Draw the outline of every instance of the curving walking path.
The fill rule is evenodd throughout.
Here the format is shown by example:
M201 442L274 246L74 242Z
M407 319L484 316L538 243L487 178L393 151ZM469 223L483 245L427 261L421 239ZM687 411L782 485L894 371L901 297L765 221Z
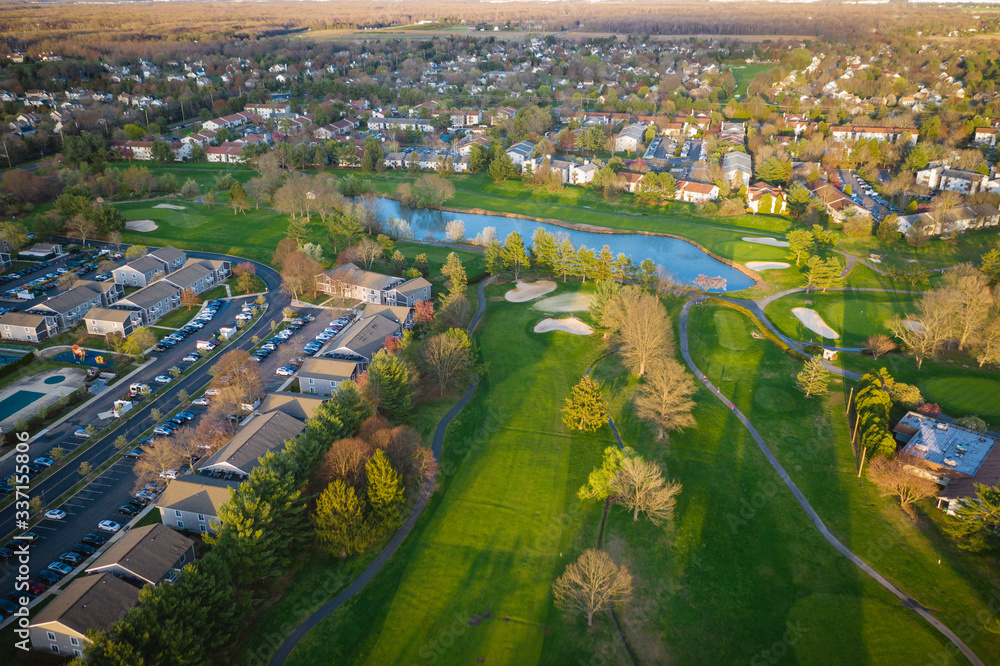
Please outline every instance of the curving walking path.
M899 599L904 606L918 614L942 634L975 666L984 666L984 662L950 629L916 601L903 592L850 550L830 531L771 451L764 440L745 415L736 407L732 401L719 391L695 365L689 351L687 332L688 315L691 307L706 300L705 296L689 301L682 308L679 325L681 353L687 365L699 380L721 401L732 409L733 413L740 421L752 437L760 450L824 539L862 571Z
M269 662L269 666L280 666L284 664L299 641L313 628L328 616L361 591L379 572L409 535L425 508L433 490L433 479L427 479L415 504L406 520L375 559L362 574L343 590L332 600L316 611L293 629L277 649ZM440 459L444 436L448 426L457 414L465 407L475 394L478 384L478 378L474 376L464 394L439 422L435 431L432 442L432 450L436 459ZM478 307L467 329L470 337L485 312L486 304L485 287L496 278L490 277L478 283Z

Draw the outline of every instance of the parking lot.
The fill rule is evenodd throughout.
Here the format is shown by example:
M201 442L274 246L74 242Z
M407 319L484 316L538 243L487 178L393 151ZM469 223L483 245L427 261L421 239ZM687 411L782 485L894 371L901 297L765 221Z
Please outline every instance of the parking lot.
M838 171L845 189L849 184L851 192L849 196L859 205L872 212L873 217L877 222L889 214L898 212L895 206L884 200L872 186L853 171L840 170Z
M0 276L0 313L12 311L25 311L65 291L59 284L60 279L68 272L75 271L79 278L100 281L106 281L112 279L111 273L97 273L99 264L104 261L113 261L117 267L125 263L123 253L110 250L102 250L85 255L81 253L66 255L38 262L31 262L17 270L9 270Z

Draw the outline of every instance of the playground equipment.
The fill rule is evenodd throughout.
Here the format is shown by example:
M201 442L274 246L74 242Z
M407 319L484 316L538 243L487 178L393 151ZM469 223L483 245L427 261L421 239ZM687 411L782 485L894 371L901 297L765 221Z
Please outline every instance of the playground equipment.
M80 347L75 343L72 348L72 351L74 359L79 362L84 362L86 359L86 351Z

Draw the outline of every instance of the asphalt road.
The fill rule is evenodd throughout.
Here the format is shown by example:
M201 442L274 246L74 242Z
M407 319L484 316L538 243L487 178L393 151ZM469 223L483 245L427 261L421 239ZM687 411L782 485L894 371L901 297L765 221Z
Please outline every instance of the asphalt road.
M116 510L132 496L135 480L131 461L119 461L97 480L62 506L68 515L61 521L42 520L33 530L42 538L33 548L30 568L33 575L71 548L83 534L95 531L100 520L109 519L125 524L130 518L118 514ZM211 363L207 363L171 382L153 399L148 399L135 408L128 422L117 427L70 463L40 481L29 483L29 497L40 496L46 504L64 493L79 481L78 467L84 461L96 468L115 455L114 440L123 434L131 441L156 423L149 413L154 406L164 415L181 405L176 395L182 388L192 395L209 382ZM93 398L75 415L30 444L31 458L43 455L56 445L69 450L79 446L82 441L72 436L74 431L89 424L98 413L112 409L113 403L128 387L114 385ZM154 360L129 380L155 386L152 379L175 365L184 366L179 360L195 347L197 339L204 338L235 316L238 302L231 302L208 326L165 353L152 356ZM280 291L280 276L272 269L257 263L257 274L267 284L269 309L230 349L248 349L253 346L252 337L267 338L273 322L281 322L283 308L290 304L290 299ZM271 391L285 379L274 375L278 360L275 353L262 364L262 372ZM16 530L15 507L11 505L0 511L0 536ZM13 564L7 563L0 574L0 595L13 586ZM0 462L0 478L5 478L13 472L13 456ZM189 257L239 259L209 253L189 252ZM312 326L326 326L319 316ZM302 340L310 333L304 329L297 337Z

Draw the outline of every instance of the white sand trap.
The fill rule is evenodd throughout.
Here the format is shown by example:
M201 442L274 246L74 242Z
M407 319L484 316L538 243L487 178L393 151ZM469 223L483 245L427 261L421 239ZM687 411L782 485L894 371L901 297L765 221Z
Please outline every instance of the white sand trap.
M789 247L789 243L786 241L782 241L768 237L743 237L742 240L748 242L762 244L777 247Z
M505 295L506 300L512 302L526 302L542 296L555 290L557 286L555 282L547 280L542 280L530 283L525 283L518 280L516 288L508 291Z
M162 203L154 206L152 208L159 209L181 210L185 210L185 207L181 206L174 205L170 204Z
M575 312L588 310L593 299L591 295L578 292L577 293L563 294L557 296L544 299L531 306L535 309L547 312Z
M792 313L797 317L804 326L824 338L831 339L836 339L840 337L839 334L826 324L819 313L812 309L799 307L792 309Z
M925 330L925 326L921 322L907 319L902 321L901 323L903 327L918 334L921 333Z
M542 333L554 331L561 331L576 335L589 335L593 333L591 327L576 318L555 319L547 318L539 322L534 328L534 332L538 333Z
M785 262L750 261L745 264L748 269L757 271L775 269L785 269L790 267L790 264Z
M145 219L147 220L135 220L126 222L126 229L141 232L149 232L157 229L158 225L152 220Z

